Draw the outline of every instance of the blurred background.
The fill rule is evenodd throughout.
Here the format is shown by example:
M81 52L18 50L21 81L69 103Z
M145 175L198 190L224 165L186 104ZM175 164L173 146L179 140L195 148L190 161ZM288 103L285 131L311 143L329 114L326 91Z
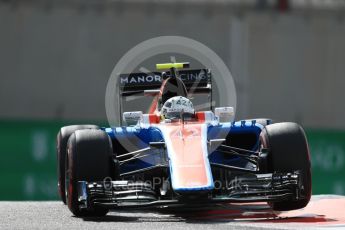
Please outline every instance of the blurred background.
M49 200L58 198L57 192L55 138L61 126L76 123L93 123L107 126L104 101L106 84L114 66L127 51L144 40L159 36L168 35L184 36L201 42L216 52L231 70L237 89L237 119L260 117L268 117L278 121L292 121L300 123L306 130L311 150L314 194L345 194L345 9L345 0L159 0L0 0L0 200Z

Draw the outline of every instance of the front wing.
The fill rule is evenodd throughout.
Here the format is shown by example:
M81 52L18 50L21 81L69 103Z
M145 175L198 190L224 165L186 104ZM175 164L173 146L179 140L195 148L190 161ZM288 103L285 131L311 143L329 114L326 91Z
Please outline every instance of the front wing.
M272 202L297 200L304 199L302 181L302 172L297 171L289 173L257 174L238 178L240 182L222 192L216 191L205 194L195 194L183 195L175 194L169 197L160 196L153 189L151 185L143 182L117 181L112 181L108 180L95 182L78 181L78 199L80 203L80 209L92 209L96 207L105 207L110 209L133 208L165 207L188 206L203 206L209 204L219 203L262 202Z

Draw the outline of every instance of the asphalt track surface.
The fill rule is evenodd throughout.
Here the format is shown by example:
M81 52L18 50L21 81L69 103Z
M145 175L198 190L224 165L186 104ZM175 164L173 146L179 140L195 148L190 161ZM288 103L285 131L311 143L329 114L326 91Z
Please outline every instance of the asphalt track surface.
M112 229L132 229L136 230L157 229L182 229L186 230L191 229L298 229L302 228L313 229L345 229L345 197L339 196L314 196L308 206L301 210L279 213L271 211L266 204L240 204L226 205L204 208L203 209L159 211L155 210L135 211L111 211L107 216L99 218L76 218L69 211L67 207L60 202L55 201L41 202L18 202L0 201L0 229Z

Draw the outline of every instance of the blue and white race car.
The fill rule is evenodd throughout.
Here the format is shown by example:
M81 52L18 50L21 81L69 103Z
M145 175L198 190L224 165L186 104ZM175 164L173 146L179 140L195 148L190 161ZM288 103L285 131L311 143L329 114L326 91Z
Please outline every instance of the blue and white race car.
M77 216L104 216L110 209L155 207L160 208L213 205L220 203L249 202L267 201L273 210L289 210L303 208L308 204L311 196L311 169L308 145L304 131L298 124L289 122L271 124L271 119L252 119L233 122L233 107L212 107L212 75L210 70L206 69L191 70L188 63L157 64L157 69L167 72L155 72L153 76L133 73L121 75L119 79L119 99L125 99L134 96L150 100L150 105L141 111L128 111L126 107L129 100L123 100L119 115L123 120L123 124L118 127L100 128L95 125L77 125L62 127L57 136L58 186L61 200L67 204L72 213ZM206 108L196 109L194 98L199 98L205 96Z

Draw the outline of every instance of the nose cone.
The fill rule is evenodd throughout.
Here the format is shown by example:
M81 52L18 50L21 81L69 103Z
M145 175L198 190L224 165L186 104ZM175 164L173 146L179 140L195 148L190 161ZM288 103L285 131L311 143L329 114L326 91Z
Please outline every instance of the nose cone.
M172 187L175 191L181 193L186 192L199 191L212 190L214 186L210 165L208 160L207 145L207 126L204 124L186 124L182 126L179 124L167 124L161 127L165 141L167 146L170 168Z

